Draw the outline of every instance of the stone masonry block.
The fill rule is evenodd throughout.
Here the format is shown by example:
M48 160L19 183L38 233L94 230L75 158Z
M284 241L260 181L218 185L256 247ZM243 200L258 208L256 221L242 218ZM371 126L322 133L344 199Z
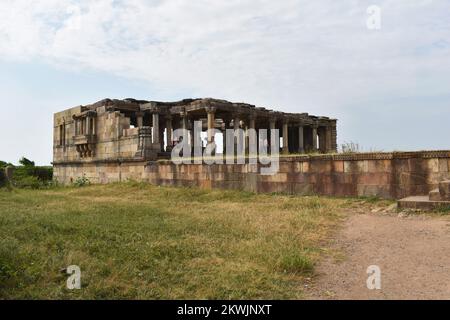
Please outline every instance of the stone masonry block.
M333 161L333 171L336 172L344 172L344 161Z
M435 172L433 173L439 172L439 159L428 159L427 161L427 165L429 172Z
M446 181L441 181L439 184L439 192L441 196L442 200L446 201L450 201L450 180L444 180Z
M443 159L439 159L439 172L449 172L449 168L448 163L449 163L448 159L444 158Z

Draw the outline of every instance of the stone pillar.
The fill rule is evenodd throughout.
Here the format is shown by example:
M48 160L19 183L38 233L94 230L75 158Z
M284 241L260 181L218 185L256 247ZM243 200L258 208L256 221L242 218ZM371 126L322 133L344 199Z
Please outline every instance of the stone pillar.
M275 118L270 118L269 123L269 129L270 129L267 136L267 144L269 148L268 149L268 153L271 153L271 144L272 134L272 130L276 130L276 125L277 119Z
M167 152L171 152L173 148L173 144L172 129L172 118L173 117L169 116L168 117L166 120L167 138L167 145L166 150Z
M326 128L325 139L326 150L325 151L326 153L330 153L333 152L332 147L332 130L331 126L327 126Z
M223 119L222 136L223 153L224 157L226 154L226 136L227 124L225 120L226 119Z
M226 130L230 128L230 122L231 122L229 118L223 118L223 128L222 132L223 138L223 154L226 155Z
M299 131L299 137L298 152L300 153L304 153L304 128L301 124L298 129Z
M214 146L215 141L215 136L214 132L215 126L215 116L216 108L214 107L209 107L205 108L205 109L207 113L207 146L213 145L214 149L212 153L214 156L216 153L216 146Z
M181 121L181 130L182 128L184 132L188 131L189 128L188 123L188 117L186 112L184 111L180 113ZM185 137L183 135L183 141L185 142L186 140L191 141L189 144L192 146L192 139L193 134L191 133L189 138L189 135Z
M195 138L194 131L195 123L195 119L190 119L188 116L186 119L186 130L188 131L188 135L187 139L189 139L189 143L191 147L192 151L193 149L194 151L195 144ZM194 152L193 150L193 154L194 154Z
M97 122L96 124L97 120L96 122L97 117L95 117L97 116L93 117L92 126L91 131L92 129L92 134L95 135L96 135L97 131Z
M91 133L91 129L90 124L91 124L90 120L91 118L92 117L88 116L84 119L86 119L86 130L85 134L88 135L92 134Z
M152 132L153 140L153 144L160 144L160 134L159 117L159 113L155 111L156 112L153 112L152 116L153 134Z
M287 155L288 153L289 155L289 138L288 121L284 121L283 124L283 154Z
M80 135L84 135L85 133L85 119L83 118L81 119L80 120Z
M318 127L317 125L313 125L312 130L312 140L313 150L315 153L318 149L317 139L318 137L318 133L317 131Z
M258 147L257 142L258 140L256 130L256 115L251 115L249 118L249 128L251 131L255 131L256 134L255 134L251 136L247 133L247 142L246 140L247 151L250 152L250 145L252 145L252 148L258 152Z
M238 114L236 114L232 117L234 118L233 123L234 121L235 139L234 138L235 150L235 154L238 154L238 145L243 142L241 140L242 138L239 132L240 131L235 131L240 129L240 115Z
M136 114L137 120L137 127L139 128L143 127L144 112L143 114L143 112L139 112Z
M165 148L164 142L165 144L164 138L165 128L164 125L160 126L160 136L159 134L160 140L160 151L162 152L166 151L165 150L164 146Z
M152 160L157 158L157 153L152 146L153 145L152 140L152 131L151 127L142 127L140 128L139 129L139 136L138 149L136 155L136 156L143 157L143 158L148 160Z
M337 152L338 147L337 144L337 120L332 120L331 129L331 152Z
M207 113L207 119L208 133L207 131L208 139L208 144L214 143L214 139L215 139L213 130L215 127L215 116L216 108L214 107L207 107L205 109Z
M234 120L234 130L238 130L240 127L240 116L239 114L235 114L233 118Z

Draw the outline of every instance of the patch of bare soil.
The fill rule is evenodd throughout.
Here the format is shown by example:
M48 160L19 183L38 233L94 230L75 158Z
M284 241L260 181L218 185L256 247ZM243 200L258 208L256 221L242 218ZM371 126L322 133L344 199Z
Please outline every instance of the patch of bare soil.
M450 221L448 217L371 212L363 214L350 214L344 225L333 241L333 248L330 255L317 266L318 275L308 287L306 292L310 299L446 299L450 299ZM367 268L372 265L378 265L381 270L381 290L368 290L366 282L368 278Z

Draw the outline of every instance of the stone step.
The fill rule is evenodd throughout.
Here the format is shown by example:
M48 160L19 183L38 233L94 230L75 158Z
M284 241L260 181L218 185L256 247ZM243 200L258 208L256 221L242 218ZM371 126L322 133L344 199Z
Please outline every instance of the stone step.
M398 208L401 209L415 209L428 211L426 210L432 210L440 208L450 208L450 201L431 201L428 196L412 196L398 201Z
M429 194L429 200L432 201L439 201L443 200L441 198L440 190L438 189L434 189L436 190L432 190Z

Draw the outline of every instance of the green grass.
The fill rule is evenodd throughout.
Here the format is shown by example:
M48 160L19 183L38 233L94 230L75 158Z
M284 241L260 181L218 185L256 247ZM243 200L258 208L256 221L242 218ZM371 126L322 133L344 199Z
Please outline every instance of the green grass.
M259 195L235 191L208 191L192 188L165 188L133 183L77 188L58 188L46 190L0 190L0 298L7 299L245 299L297 299L303 297L302 286L305 277L310 277L330 233L343 216L339 213L348 200L327 198L274 195ZM82 273L82 289L73 291L66 290L67 275L60 271L70 265L79 265Z
M446 216L450 214L450 206L446 205L442 206L440 206L431 212L439 215Z

